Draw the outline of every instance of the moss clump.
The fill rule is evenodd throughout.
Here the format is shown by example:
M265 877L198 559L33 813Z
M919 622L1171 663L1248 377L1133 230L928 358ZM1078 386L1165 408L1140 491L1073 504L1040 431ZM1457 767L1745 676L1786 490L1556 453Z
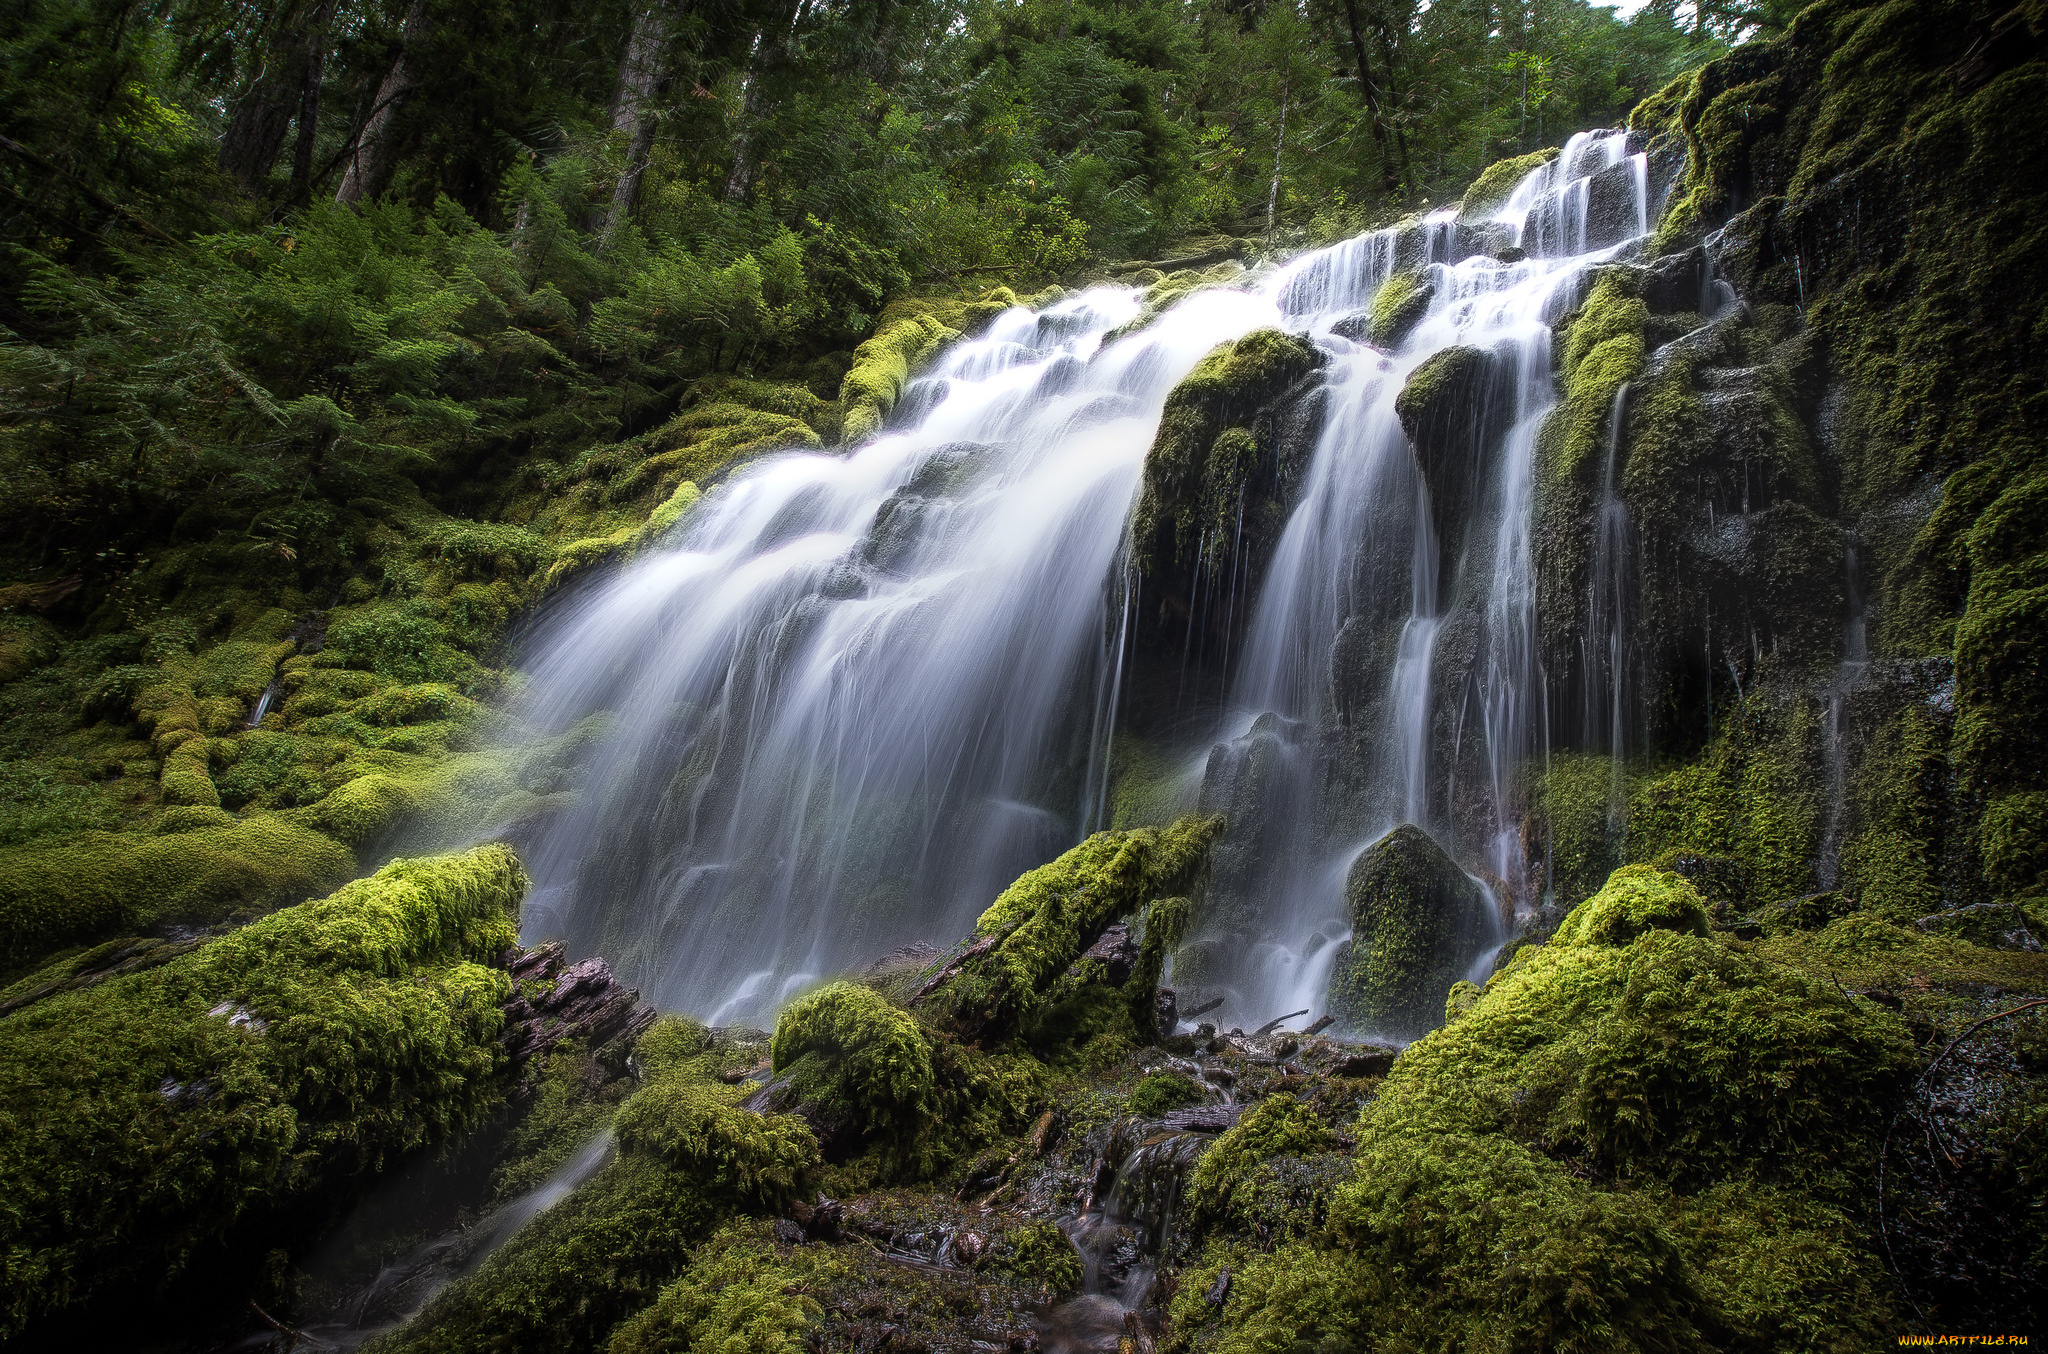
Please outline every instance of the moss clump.
M1081 1290L1084 1274L1083 1262L1072 1241L1053 1222L1039 1222L1007 1229L995 1237L979 1269L985 1273L1030 1285L1053 1297L1069 1296Z
M844 378L839 399L845 411L842 436L848 442L855 442L877 434L902 393L914 368L959 333L929 314L912 314L885 323L855 350L854 362Z
M1142 1079L1132 1091L1127 1102L1130 1113L1146 1118L1159 1118L1170 1111L1204 1101L1206 1097L1201 1088L1185 1075L1171 1072L1155 1072Z
M0 853L0 956L13 965L26 962L63 944L144 928L165 919L204 923L275 907L331 888L354 873L355 863L347 848L326 837L271 817L204 827L156 836L94 832Z
M1250 1351L1328 1339L1400 1348L1773 1348L1818 1330L1846 1332L1835 1347L1859 1347L1886 1319L1868 1239L1845 1210L1862 1200L1894 1096L1915 1059L1904 1025L1886 1009L1849 1000L1837 988L1700 935L1700 905L1681 881L1631 869L1573 915L1563 942L1524 948L1457 1020L1410 1046L1357 1119L1356 1175L1329 1199L1327 1227L1261 1255L1222 1238L1180 1280L1172 1311L1178 1346ZM1196 1169L1201 1180L1227 1173L1229 1134ZM1226 1264L1234 1277L1221 1308L1202 1300ZM1290 1121L1306 1112L1281 1100L1256 1113Z
M774 1211L795 1196L801 1173L819 1160L816 1138L803 1120L784 1115L762 1116L729 1106L705 1094L703 1087L682 1079L672 1079L649 1086L625 1102L615 1119L615 1128L622 1148L656 1157L693 1179L702 1189L753 1207Z
M1440 1019L1446 994L1472 962L1490 929L1487 897L1424 831L1412 825L1401 825L1367 848L1352 865L1345 888L1353 934L1348 957L1340 961L1331 983L1331 1010L1348 1023L1382 1032L1410 1035L1429 1029Z
M457 856L398 862L321 900L289 908L161 965L51 994L0 1019L0 1184L11 1204L0 1216L0 1256L7 1278L0 1330L12 1338L43 1318L135 1283L157 1285L252 1210L285 1208L470 1126L498 1102L500 1004L510 989L503 974L481 965L511 945L524 876L509 850L488 846Z
M1019 878L987 909L978 922L976 951L919 1008L925 1019L976 1042L996 1043L1016 1033L1030 1020L1077 993L1079 983L1058 981L1113 920L1133 914L1149 900L1184 896L1203 874L1210 845L1221 830L1222 819L1188 816L1166 828L1098 833L1054 861ZM1160 935L1172 929L1162 910ZM1122 1001L1111 998L1118 1011L1129 1009Z
M727 1225L696 1251L685 1274L663 1287L653 1304L619 1326L606 1347L610 1354L682 1354L685 1350L719 1354L800 1354L806 1347L802 1337L820 1321L824 1310L808 1290L820 1288L845 1272L831 1254L813 1248L779 1249L766 1222L740 1222Z
M1274 1095L1265 1099L1203 1154L1189 1175L1185 1197L1186 1225L1198 1236L1233 1224L1244 1225L1256 1208L1264 1174L1269 1171L1274 1158L1308 1156L1329 1151L1338 1144L1335 1134L1310 1107L1286 1095Z
M1285 477L1270 462L1278 449L1253 431L1261 410L1322 362L1322 354L1304 339L1266 328L1212 350L1168 395L1151 449L1147 452L1142 489L1130 532L1140 568L1149 571L1174 563L1191 563L1205 537L1225 532L1237 519L1240 504L1253 482Z
M1564 920L1550 943L1562 947L1601 945L1625 945L1651 929L1663 929L1696 936L1708 935L1710 924L1704 901L1683 877L1642 864L1617 869L1598 893L1575 908Z
M1434 296L1434 288L1427 284L1417 270L1403 269L1390 275L1375 293L1370 309L1369 338L1375 346L1385 349L1395 348L1425 315Z
M1516 185L1531 172L1555 159L1560 152L1554 146L1498 161L1488 167L1468 188L1459 205L1459 220L1469 222L1486 220L1506 205Z
M833 1119L855 1125L866 1135L890 1138L919 1136L941 1112L932 1042L914 1019L871 988L838 982L793 1003L778 1017L772 1049L774 1071L791 1075L806 1100L816 1103Z

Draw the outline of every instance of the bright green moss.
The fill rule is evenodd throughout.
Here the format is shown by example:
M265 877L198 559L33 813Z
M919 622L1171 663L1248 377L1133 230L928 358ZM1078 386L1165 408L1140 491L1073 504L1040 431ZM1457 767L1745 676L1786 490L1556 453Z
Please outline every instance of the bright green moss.
M509 850L487 847L457 856L400 862L325 899L289 908L163 964L50 996L0 1018L0 1186L11 1203L0 1215L0 1330L16 1335L44 1315L176 1274L194 1248L222 1235L251 1208L284 1208L308 1191L345 1181L474 1124L498 1102L500 1004L510 991L504 974L478 965L510 946L524 877Z
M781 1208L795 1195L802 1173L819 1162L816 1139L805 1121L789 1115L763 1116L723 1104L687 1081L671 1080L649 1086L628 1099L616 1115L615 1126L621 1147L655 1156L694 1180L704 1189L766 1211Z
M794 1072L808 1099L816 1099L835 1115L882 1135L914 1135L939 1109L931 1042L911 1016L868 987L838 982L793 1003L778 1017L772 1049L773 1066L778 1073Z
M1646 368L1646 348L1643 333L1648 317L1646 305L1634 295L1624 272L1612 270L1600 274L1575 320L1568 327L1560 360L1563 396L1546 433L1553 447L1546 456L1546 474L1572 483L1592 476L1607 443L1614 397L1623 384L1636 380Z
M1463 1018L1410 1046L1360 1121L1363 1132L1502 1132L1547 1144L1552 1154L1586 1155L1617 1176L1704 1183L1732 1177L1787 1181L1834 1190L1852 1189L1854 1171L1868 1164L1889 1095L1912 1050L1902 1027L1890 1013L1850 1003L1830 984L1731 951L1715 940L1658 927L1621 946L1584 942L1523 949ZM1580 908L1602 916L1597 899Z
M1885 1346L1891 1325L1890 1283L1879 1258L1869 1247L1865 1229L1839 1209L1796 1192L1746 1183L1716 1185L1689 1199L1674 1199L1666 1212L1666 1229L1688 1261L1700 1292L1733 1337L1726 1345L1755 1350L1807 1349L1844 1354Z
M1387 349L1397 346L1426 314L1434 293L1417 270L1403 269L1390 275L1375 293L1370 309L1370 339L1376 346Z
M842 436L849 444L875 435L899 398L915 367L958 333L929 314L910 315L883 325L855 350L854 363L845 376L839 398L845 411Z
M26 760L0 761L0 850L39 840L116 827L120 815L115 805L93 787L78 783L60 774L46 762Z
M1336 1146L1336 1136L1310 1107L1285 1094L1267 1097L1203 1154L1188 1177L1184 1198L1185 1224L1197 1235L1246 1222L1253 1210L1263 1171L1273 1157L1319 1154Z
M989 942L988 948L923 1006L926 1017L940 1026L992 1034L1016 1029L1048 1007L1079 995L1075 981L1056 982L1111 921L1131 915L1148 900L1185 895L1205 869L1208 848L1221 829L1222 819L1188 816L1166 828L1097 833L1056 860L1019 878L981 915L976 932ZM1171 930L1170 914L1161 913L1161 921Z
M1714 743L1692 764L1648 782L1630 799L1626 853L1635 860L1654 859L1671 849L1731 857L1741 865L1751 907L1811 892L1824 822L1826 777L1818 753L1817 712L1809 707L1771 708L1751 703L1717 725Z
M687 1272L663 1288L653 1304L621 1325L606 1346L611 1354L803 1354L803 1336L820 1320L824 1309L806 1290L823 1286L845 1271L829 1251L813 1248L779 1250L766 1223L741 1221L724 1227L693 1255Z
M1130 1113L1145 1118L1158 1118L1172 1110L1200 1103L1206 1098L1202 1090L1183 1074L1172 1072L1155 1072L1143 1078L1132 1091L1127 1102Z
M9 963L21 963L60 945L142 928L162 921L213 922L234 914L268 909L335 886L355 871L350 851L329 838L271 817L156 836L93 832L0 853L0 951Z
M1645 865L1631 865L1616 870L1596 895L1576 907L1562 922L1550 943L1559 946L1626 945L1651 929L1664 929L1700 937L1709 934L1710 924L1703 900L1683 877Z
M1469 222L1486 219L1505 206L1516 185L1532 171L1554 160L1560 152L1553 146L1497 161L1482 172L1466 191L1459 205L1459 219Z

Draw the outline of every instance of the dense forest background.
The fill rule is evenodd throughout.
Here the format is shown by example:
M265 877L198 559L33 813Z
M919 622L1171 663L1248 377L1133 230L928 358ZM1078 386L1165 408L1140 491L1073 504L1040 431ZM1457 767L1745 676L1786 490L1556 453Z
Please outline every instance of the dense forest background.
M566 454L655 425L683 404L685 383L708 373L801 375L829 399L845 363L805 366L859 342L892 295L1036 284L1106 258L1142 257L1200 232L1342 234L1457 193L1486 164L1622 118L1633 103L1742 36L1781 28L1789 7L1647 7L1626 22L1581 0L971 1L678 0L569 6L554 0L29 1L0 23L0 512L13 543L9 573L102 582L122 573L178 515L237 516L249 552L291 560L332 526L332 507L395 477L463 504L496 459Z

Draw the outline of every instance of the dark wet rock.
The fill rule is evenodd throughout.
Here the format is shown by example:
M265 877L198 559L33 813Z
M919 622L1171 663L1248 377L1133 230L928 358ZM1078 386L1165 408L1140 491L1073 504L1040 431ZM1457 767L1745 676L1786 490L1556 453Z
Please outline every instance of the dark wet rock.
M1235 1126L1248 1107L1242 1104L1220 1103L1186 1108L1169 1112L1159 1122L1161 1129L1172 1132L1207 1133L1221 1133Z
M1492 903L1481 890L1422 829L1405 823L1366 849L1351 868L1346 889L1354 939L1332 980L1331 1008L1354 1026L1401 1035L1421 1034L1440 1023L1447 993L1472 963L1488 931Z
M1600 249L1617 244L1640 233L1643 227L1638 214L1636 167L1631 160L1623 160L1593 175L1587 185L1585 248Z
M1139 947L1127 923L1117 922L1108 927L1068 970L1069 976L1082 977L1081 965L1089 961L1099 961L1104 967L1099 979L1111 986L1122 986L1138 963Z
M2035 953L2044 949L2036 923L2016 904L1980 903L1920 917L1914 924L1919 930L1964 940L1987 948Z
M1398 1049L1387 1047L1369 1047L1343 1056L1329 1068L1333 1075L1348 1078L1361 1078L1384 1077L1390 1072L1399 1053Z
M593 957L567 965L561 942L549 942L526 951L508 951L500 962L513 981L513 995L504 1005L506 1025L499 1038L515 1071L564 1040L575 1039L590 1051L617 1039L635 1040L653 1024L658 1013L650 1006L640 1004L638 991L618 983L605 959Z

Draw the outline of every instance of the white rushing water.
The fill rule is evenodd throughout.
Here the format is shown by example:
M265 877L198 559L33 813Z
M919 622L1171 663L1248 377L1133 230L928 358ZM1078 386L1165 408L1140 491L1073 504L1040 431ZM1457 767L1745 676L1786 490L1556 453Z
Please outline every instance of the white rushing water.
M1120 557L1145 458L1169 391L1216 343L1273 325L1308 335L1329 356L1323 430L1245 628L1204 796L1243 794L1249 766L1287 828L1218 877L1223 895L1257 876L1256 899L1239 898L1227 1015L1319 1009L1343 930L1342 876L1362 845L1399 820L1420 822L1496 888L1519 888L1517 774L1541 736L1530 539L1535 433L1553 400L1549 326L1575 302L1585 270L1645 231L1643 159L1610 134L1576 138L1556 162L1526 178L1491 223L1459 223L1444 211L1417 228L1377 232L1189 298L1135 334L1104 340L1141 313L1140 291L1104 285L1036 312L1012 308L914 382L885 434L843 455L783 454L750 466L705 495L669 542L563 608L534 637L522 714L542 734L605 715L583 765L584 793L528 854L535 881L527 927L615 956L657 1002L718 1021L764 1023L796 988L912 939L950 943L1016 875L1101 825L1133 606ZM1447 517L1394 414L1394 397L1424 359L1457 344L1489 353L1492 399L1465 451L1471 502ZM1333 707L1332 651L1347 621L1396 631L1369 727L1354 730L1375 766L1365 800L1329 801L1308 744L1350 715ZM1427 315L1393 353L1337 333L1397 266L1425 262L1434 293ZM1481 240L1528 251L1509 264L1471 250Z

